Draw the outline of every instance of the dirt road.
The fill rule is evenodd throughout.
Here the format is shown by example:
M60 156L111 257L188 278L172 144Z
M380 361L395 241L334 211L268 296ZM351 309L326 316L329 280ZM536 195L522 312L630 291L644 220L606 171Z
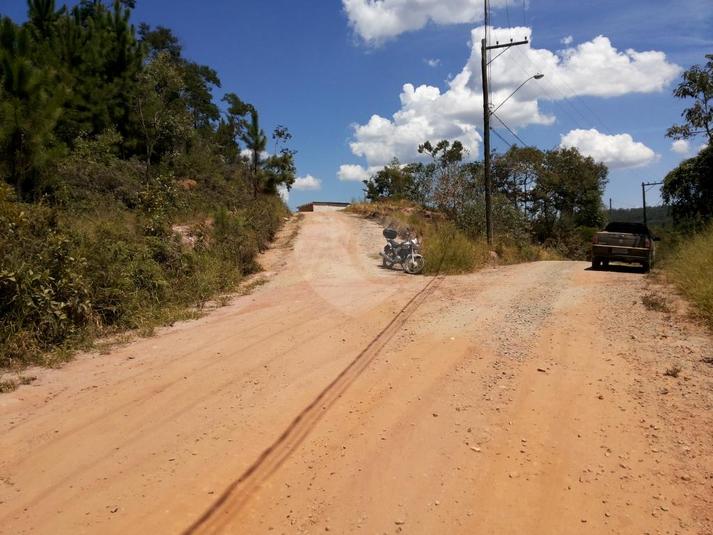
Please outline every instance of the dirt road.
M635 271L593 272L582 262L546 262L488 269L475 275L431 279L382 270L373 255L383 241L376 225L339 213L306 215L294 244L272 250L265 258L268 283L199 320L185 323L102 355L84 355L61 370L36 371L37 382L0 397L0 533L112 533L444 533L489 534L713 533L713 367L701 359L713 356L713 341L679 314L648 310L640 300L652 283ZM663 374L675 365L682 369L676 378Z

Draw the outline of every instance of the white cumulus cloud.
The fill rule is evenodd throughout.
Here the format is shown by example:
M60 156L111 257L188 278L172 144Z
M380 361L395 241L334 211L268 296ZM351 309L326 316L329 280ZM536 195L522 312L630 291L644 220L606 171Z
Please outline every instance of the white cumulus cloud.
M563 45L568 46L572 44L574 40L572 36L570 35L563 37L560 41Z
M277 188L278 193L285 204L289 201L289 192L286 187L282 184L279 184Z
M671 147L672 151L678 154L685 155L690 152L690 143L686 140L676 140L672 142Z
M440 59L435 58L433 59L425 59L424 62L430 67L434 68L439 66L441 62Z
M367 43L377 44L406 32L421 29L430 22L440 25L481 22L484 14L484 0L341 0L352 29ZM490 0L491 8L500 8L506 4L506 0Z
M590 156L596 161L605 163L610 168L638 167L646 165L656 160L658 156L654 151L642 143L634 141L631 135L625 134L607 135L595 129L584 130L580 129L575 129L562 136L560 147L575 148L585 156Z
M370 171L360 165L352 164L346 164L340 166L338 173L337 174L340 181L353 181L360 182L369 178L371 175Z
M607 37L599 36L591 40L559 51L535 48L530 44L508 51L491 64L491 101L493 109L508 100L497 112L498 116L514 130L533 124L552 125L557 118L540 111L539 101L555 101L578 96L611 97L634 93L660 92L680 74L682 68L668 61L664 53L655 51L617 50ZM350 147L354 155L365 158L368 167L383 166L396 156L403 162L418 159L417 146L427 140L459 139L474 157L478 154L483 113L480 46L485 29L479 27L471 31L471 54L462 70L443 89L429 85L404 84L400 96L400 107L390 118L374 114L365 124L356 124ZM514 39L531 38L531 28L491 28L491 41L505 42ZM545 74L543 79L529 81L508 99L522 82L537 73Z
M307 176L301 177L296 178L296 179L292 186L293 189L306 191L307 190L319 190L321 187L321 181L313 176L308 174Z

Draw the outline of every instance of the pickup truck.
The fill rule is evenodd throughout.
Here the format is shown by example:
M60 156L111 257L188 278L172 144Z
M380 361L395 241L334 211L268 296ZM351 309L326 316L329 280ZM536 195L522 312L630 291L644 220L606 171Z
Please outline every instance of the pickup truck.
M592 240L592 268L597 269L608 266L610 262L620 262L641 264L644 272L648 272L654 264L655 256L655 247L654 242L660 240L650 232L647 226L641 223L610 222L603 231L596 233Z

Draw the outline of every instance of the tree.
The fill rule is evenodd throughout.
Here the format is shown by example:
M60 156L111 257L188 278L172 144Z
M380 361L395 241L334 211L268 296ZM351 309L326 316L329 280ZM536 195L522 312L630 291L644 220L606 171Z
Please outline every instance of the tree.
M130 23L131 10L120 2L115 0L111 8L96 0L84 0L67 12L62 12L53 25L50 38L38 43L35 61L45 67L57 71L61 85L68 89L68 99L56 132L58 137L70 146L81 134L97 135L111 128L117 128L123 137L127 138L131 105L138 75L142 68L144 53L141 44L136 40L133 27Z
M56 12L55 0L28 0L28 17L30 24L37 33L38 37L43 38L50 38L54 24L60 13Z
M172 149L185 143L192 133L192 119L184 99L185 84L180 72L168 53L162 51L146 65L138 80L138 87L134 101L134 110L137 122L142 133L147 177L153 160Z
M282 186L289 191L294 183L296 176L296 167L294 161L294 151L285 149L278 154L269 156L264 162L259 172L264 183L263 192L274 195L278 193L278 187Z
M227 93L222 99L228 106L216 128L215 138L221 154L226 162L231 164L235 163L239 160L240 150L238 141L242 139L248 124L246 117L255 107L243 101L234 93Z
M584 157L574 148L561 148L545 152L537 183L532 191L533 209L537 238L541 241L573 230L578 227L599 227L605 220L601 198L607 182L608 170L604 164L595 162L591 157Z
M463 212L466 205L473 200L475 191L475 183L471 180L471 176L462 165L462 161L465 155L465 150L461 142L456 140L452 144L447 140L442 140L434 146L428 141L418 147L418 153L431 155L433 166L433 200L436 207L455 219Z
M267 158L263 165L264 181L265 182L264 191L270 194L278 194L278 186L283 186L289 192L296 178L296 167L294 162L294 158L296 151L289 149L287 145L292 138L288 128L282 125L278 125L274 130L272 136L274 143L275 153Z
M161 52L167 52L174 60L178 60L181 56L182 52L182 47L179 40L173 33L171 29L159 25L154 30L148 23L141 23L139 26L139 35L140 41L145 48L148 55L152 57Z
M398 200L407 199L411 200L410 196L412 183L412 176L409 169L405 166L401 165L398 159L394 158L390 163L363 182L365 186L364 190L366 198L371 201L376 201L384 199L391 199Z
M707 136L708 145L713 145L713 53L705 56L708 61L704 66L694 65L683 73L681 82L676 88L673 93L677 98L694 100L693 106L685 109L682 115L685 119L685 124L675 125L668 129L666 136L675 139L687 139L702 135Z
M46 90L48 75L40 69L35 67L30 59L30 37L26 29L17 27L10 19L4 18L0 24L0 151L2 158L0 162L7 182L14 186L18 196L27 197L35 191L39 184L39 172L48 160L48 154L54 144L53 130L62 111L61 104L64 96L59 93L50 96Z
M265 151L267 144L267 139L259 124L258 112L254 108L249 111L251 120L247 125L245 131L241 134L240 138L245 144L247 148L251 153L251 168L253 191L254 198L256 198L260 187L260 170L261 154Z
M709 145L696 156L684 161L676 168L666 175L662 189L662 197L665 203L672 207L672 214L677 225L685 229L694 231L699 230L708 222L713 220L713 146Z
M534 147L522 147L513 146L505 154L494 157L493 164L494 190L501 194L516 207L522 211L525 216L529 216L531 209L531 193L542 171L543 160L545 155L542 151Z
M179 40L169 28L158 26L153 30L146 22L139 25L139 38L147 53L149 58L154 58L161 53L166 54L174 61L177 67L181 72L185 85L185 95L188 106L193 116L194 128L205 130L212 126L212 122L220 120L220 112L212 97L212 88L221 88L221 82L216 71L210 67L186 60L182 56L182 47Z

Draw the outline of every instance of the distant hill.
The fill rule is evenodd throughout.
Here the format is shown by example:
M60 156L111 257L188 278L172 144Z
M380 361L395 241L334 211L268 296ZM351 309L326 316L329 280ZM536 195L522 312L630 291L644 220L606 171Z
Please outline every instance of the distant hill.
M661 228L671 228L673 225L673 220L671 216L669 207L665 206L655 206L651 207L647 207L647 218L649 226L653 226ZM629 222L643 222L643 208L632 208L628 209L615 209L608 213L608 217L609 221Z

